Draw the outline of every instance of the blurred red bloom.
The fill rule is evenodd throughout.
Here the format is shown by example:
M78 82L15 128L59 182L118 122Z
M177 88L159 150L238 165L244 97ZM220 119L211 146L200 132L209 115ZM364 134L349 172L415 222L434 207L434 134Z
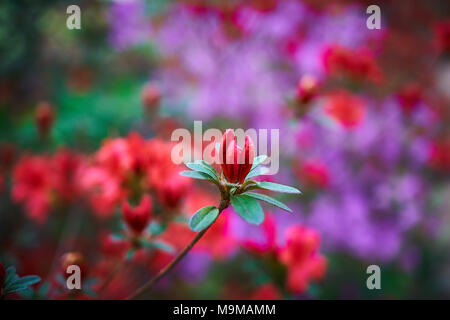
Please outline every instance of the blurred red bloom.
M325 112L332 118L338 122L343 126L347 128L353 128L358 126L363 120L365 116L365 106L362 100L348 92L343 90L339 90L333 92L329 94L328 99L325 106Z
M310 102L317 94L319 89L319 84L318 80L314 77L310 75L304 75L299 81L298 85L297 86L297 98L301 103L306 104Z
M438 140L433 142L430 149L429 158L429 163L433 168L445 171L450 171L450 139L446 139L442 140Z
M311 159L304 162L299 169L296 170L298 175L300 179L304 180L309 185L321 188L326 188L329 184L330 179L330 175L329 170L326 164L319 160L315 159Z
M87 276L88 268L87 262L82 254L78 252L68 252L61 257L61 270L64 276L67 277L71 275L67 273L67 268L72 265L77 265L80 269L81 277L84 278Z
M124 255L126 251L129 247L129 241L126 241L122 239L119 239L115 238L113 234L109 233L104 233L100 235L100 241L102 252L108 256L117 257L119 258L124 256Z
M47 158L42 156L27 156L22 158L13 170L13 178L12 197L14 201L26 203L25 204L28 216L33 220L39 223L45 222L46 220L52 199L52 172Z
M291 227L286 232L286 244L280 251L279 257L281 262L286 265L288 269L287 284L288 288L293 292L298 293L304 292L307 288L310 281L320 279L324 276L326 269L326 258L319 253L320 237L315 230L304 227L300 225Z
M220 148L221 165L223 173L229 183L242 183L252 167L253 160L255 153L252 139L248 136L245 137L244 149L237 145L236 138L232 129L227 129L223 136L223 139Z
M402 110L408 113L415 109L422 97L422 89L420 85L416 83L410 83L401 88L397 95Z
M61 197L68 201L72 201L78 195L79 189L78 191L77 175L82 163L82 159L81 156L68 150L60 150L52 156L51 161L51 166L53 174L53 181L54 187L58 193Z
M41 136L41 137L45 137L49 134L54 122L55 116L54 110L50 104L50 103L43 101L45 102L40 102L37 106L35 112L35 123L38 131Z
M188 191L191 184L191 180L184 177L175 172L172 176L166 179L162 185L158 190L158 200L165 206L169 208L175 208L179 206L181 202L185 197Z
M151 199L149 195L142 196L142 198L138 206L134 207L131 207L128 201L123 201L122 205L122 209L123 217L126 223L131 230L138 234L142 233L142 232L147 226L150 221L151 216L152 212L152 204Z
M443 20L445 21L440 21L435 23L434 26L434 42L439 52L449 52L450 50L450 20Z
M334 76L344 75L355 81L370 81L374 83L379 83L383 81L383 74L377 63L375 58L370 50L366 48L362 48L355 50L343 47L338 45L334 45L326 49L323 57L325 68L328 74Z
M282 297L277 287L271 283L267 283L267 284L262 285L255 290L250 296L250 300L278 300L282 299Z

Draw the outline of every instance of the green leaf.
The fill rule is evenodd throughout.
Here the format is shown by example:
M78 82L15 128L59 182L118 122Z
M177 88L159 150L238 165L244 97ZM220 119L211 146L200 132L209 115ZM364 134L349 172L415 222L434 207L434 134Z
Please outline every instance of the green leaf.
M270 182L262 181L264 182L260 182L256 185L260 188L277 192L286 193L297 194L301 194L301 191L293 187L288 186L280 184Z
M253 160L253 164L250 171L254 170L257 167L261 164L267 159L267 155L262 155L255 157Z
M256 199L261 200L268 203L278 207L286 211L291 212L292 212L292 210L284 204L277 200L273 198L263 194L254 193L250 192L246 192L248 193L244 193L244 194Z
M269 173L269 169L266 167L259 167L250 171L249 173L246 177L246 179L249 179L253 177L261 175L265 175Z
M171 253L175 252L175 249L169 244L165 242L161 241L155 241L153 242L152 243L153 247L157 249L165 251Z
M196 171L183 171L179 173L181 174L180 175L187 177L193 178L196 179L208 180L213 181L213 179L208 175L204 173Z
M234 209L238 214L240 216L249 223L259 225L264 221L264 213L259 203L253 198L244 194L240 194L231 197L231 202Z
M200 209L192 216L190 220L189 225L191 229L192 230L196 232L200 231L208 227L215 221L219 214L219 210L216 207L212 206L207 206Z
M5 274L6 272L5 278L4 285L5 287L11 283L15 278L19 278L18 277L16 274L16 270L14 266L11 266L7 268Z
M147 229L150 234L155 235L153 236L159 235L165 231L166 227L166 225L165 224L161 224L156 222L152 222L148 227L148 229Z
M14 283L14 285L20 285L25 287L30 286L41 281L41 278L38 276L33 275L29 275L21 278Z
M217 180L217 177L215 173L208 168L203 165L204 164L196 163L187 163L186 166L190 169L194 171L203 173L207 175L212 179Z
M215 168L210 164L204 160L198 160L200 161L195 161L199 163L211 171L215 176L219 177L219 175Z

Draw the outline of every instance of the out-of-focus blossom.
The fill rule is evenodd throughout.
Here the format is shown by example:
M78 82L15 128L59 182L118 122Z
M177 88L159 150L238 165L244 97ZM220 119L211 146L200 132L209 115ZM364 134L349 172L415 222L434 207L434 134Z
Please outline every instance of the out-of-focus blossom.
M416 83L412 83L405 86L401 89L397 95L400 105L405 112L409 113L417 107L422 97L422 90L421 86Z
M18 164L14 168L12 180L12 197L15 202L24 202L28 216L33 220L39 223L45 222L53 199L53 192L52 169L50 168L48 158L41 156L27 156L22 158Z
M445 171L450 171L450 139L445 139L447 140L434 141L431 146L429 156L429 162L432 167L438 169Z
M325 112L332 118L343 126L350 129L359 126L364 119L365 115L365 106L362 100L356 96L348 92L343 90L339 90L331 93L328 95L327 100L325 107Z
M376 83L383 81L383 74L374 57L370 50L363 48L354 50L337 45L329 48L325 51L323 59L325 67L329 75L334 76L345 76L354 81L370 81Z
M310 159L301 164L300 168L296 170L298 175L301 180L306 182L306 184L314 187L325 188L328 186L330 179L330 175L329 170L326 164L320 160L314 159Z
M137 234L140 234L147 226L150 220L152 213L152 203L151 199L149 195L145 195L137 206L132 207L127 200L122 203L122 211L124 219L126 223L131 230Z
M165 180L161 187L158 190L158 198L159 202L169 208L177 208L185 197L188 191L191 184L190 180L186 179L177 173L176 173Z
M308 288L308 284L312 281L321 279L325 273L327 263L325 257L318 252L320 244L320 238L316 231L302 226L295 226L289 228L286 232L286 243L280 252L280 260L288 267L287 286L291 291L298 293L302 293Z
M434 28L434 42L439 52L449 52L450 50L450 20L443 20L445 21L440 21L435 23Z
M35 111L35 124L37 129L40 136L46 138L49 134L51 129L52 129L55 118L55 113L53 108L50 103L43 101L38 104Z
M227 129L223 136L223 139L220 148L221 163L222 171L228 182L233 183L242 183L252 167L253 160L255 153L252 139L248 136L245 137L245 141L244 148L237 145L236 138L232 129Z
M282 299L282 295L281 294L276 286L270 283L268 283L258 287L250 296L250 300L278 300Z
M319 87L319 83L317 79L313 76L308 74L303 76L302 77L297 86L297 98L302 104L306 104L310 102L318 93Z
M115 238L113 234L108 233L106 234L101 234L100 238L100 242L102 250L102 252L106 254L108 256L117 257L119 258L124 256L125 252L129 247L129 241L126 241L122 239L119 239Z
M77 265L80 269L80 274L82 278L86 278L88 270L88 265L84 256L79 252L69 252L64 254L61 258L61 269L62 273L65 277L69 277L71 273L67 273L67 268L72 265Z
M111 3L108 19L112 27L109 35L109 39L113 46L118 50L124 50L136 45L142 44L149 40L152 30L150 21L145 14L145 2L140 0L116 0Z

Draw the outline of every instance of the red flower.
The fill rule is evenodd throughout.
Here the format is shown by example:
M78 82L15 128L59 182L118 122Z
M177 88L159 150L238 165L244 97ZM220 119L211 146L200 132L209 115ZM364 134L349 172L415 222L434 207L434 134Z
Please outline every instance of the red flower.
M252 166L254 155L254 147L252 139L248 136L245 137L244 149L237 145L236 138L232 129L227 129L223 137L222 143L220 147L220 151L221 165L223 173L228 182L233 183L242 183L249 172Z
M55 116L53 109L49 103L47 102L42 102L38 104L38 105L35 112L35 123L39 133L42 137L47 137L53 125Z
M127 224L131 230L138 234L142 232L147 226L150 220L152 211L152 204L151 199L149 195L145 195L141 200L140 204L135 207L131 207L127 200L122 203L122 211L124 219Z
M432 143L430 150L429 159L429 163L433 168L438 169L449 172L450 170L450 139L442 139L444 140L439 140Z
M4 283L5 277L5 269L2 263L0 261L0 296L1 294L2 288Z
M305 180L308 184L322 188L324 188L328 186L330 178L329 170L325 163L321 161L315 160L309 160L304 162L298 172L299 176Z
M448 20L440 21L434 24L434 41L437 48L439 52L446 52L450 51L450 19Z
M25 204L29 217L39 223L45 222L50 208L52 192L52 172L50 168L48 159L38 156L31 156L27 157L24 157L16 166L13 171L13 178L12 197L14 201L26 203Z
M310 75L304 75L300 80L297 86L297 98L301 103L305 104L310 102L317 94L319 88L319 84L316 78Z
M325 51L324 58L324 63L327 73L334 76L339 75L349 76L352 80L356 81L367 80L376 83L383 81L383 74L374 57L371 51L365 48L354 50L340 46L332 46Z
M329 96L327 104L325 106L325 112L331 117L338 122L343 126L347 128L353 128L359 125L363 121L365 114L365 106L363 102L357 97L344 90L340 90L332 93Z
M422 97L422 89L419 85L415 83L411 83L403 87L397 95L400 105L403 110L408 113L412 111L417 105L420 101Z
M176 208L181 202L187 193L191 184L191 180L179 175L177 172L173 176L165 180L163 184L158 191L158 198L161 203L166 206L170 208Z
M320 255L318 251L320 243L320 238L316 231L302 226L295 226L289 228L286 232L286 244L280 251L280 261L287 266L288 270L287 286L292 291L296 293L302 293L307 289L308 285L311 280L318 280L323 277L326 270L326 260L324 256Z
M282 297L279 291L276 286L270 283L269 283L262 285L255 290L250 296L250 300L280 300Z

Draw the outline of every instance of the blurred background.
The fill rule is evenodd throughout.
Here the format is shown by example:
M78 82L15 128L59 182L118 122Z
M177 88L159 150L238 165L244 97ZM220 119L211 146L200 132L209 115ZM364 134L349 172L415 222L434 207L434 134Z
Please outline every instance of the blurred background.
M446 1L381 1L381 30L366 28L368 1L256 0L248 1L174 0L70 1L18 0L0 2L0 260L4 266L15 266L19 275L34 274L43 279L31 289L7 298L64 299L124 299L171 260L196 235L188 229L187 220L200 207L217 204L219 195L209 185L177 175L185 167L172 164L170 135L175 128L192 129L194 120L203 120L203 128L280 129L280 173L276 176L263 176L267 180L295 186L303 191L302 196L277 196L295 211L290 214L265 206L266 219L262 226L249 226L229 208L174 271L141 297L155 299L349 299L450 298L450 108L450 3ZM145 194L151 196L152 218L145 235L164 241L162 246L137 247L122 218L124 202L137 205ZM75 262L83 270L83 289L72 291L65 289L64 266ZM66 28L66 8L73 3L81 8L81 30ZM368 290L366 268L373 263L381 267L381 290Z

